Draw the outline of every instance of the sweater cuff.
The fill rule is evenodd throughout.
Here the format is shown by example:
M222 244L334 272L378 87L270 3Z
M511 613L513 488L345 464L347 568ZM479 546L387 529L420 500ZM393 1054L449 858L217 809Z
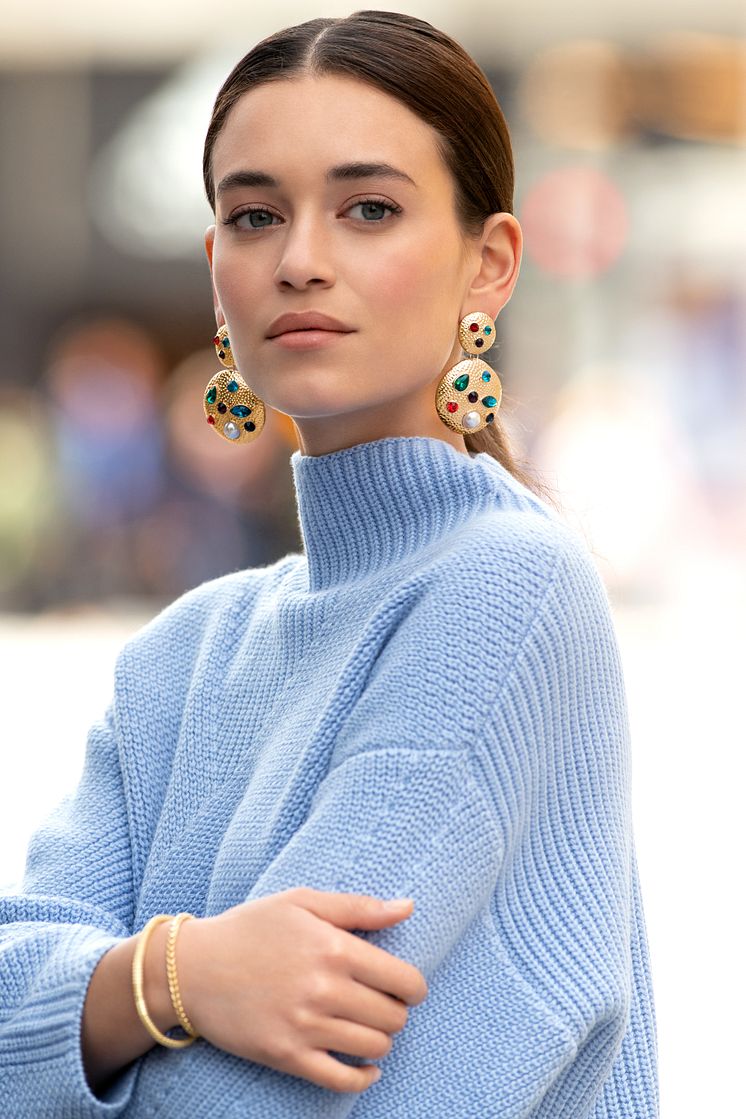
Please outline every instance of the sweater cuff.
M86 1078L82 1053L82 1015L89 984L96 966L104 954L124 939L89 927L68 926L41 971L37 983L14 1018L14 1033L3 1044L2 1064L5 1075L0 1090L0 1112L13 1115L18 1119L36 1119L40 1116L73 1116L77 1119L114 1119L122 1114L130 1101L140 1067L139 1059L126 1066L109 1080L101 1096L95 1095ZM6 1100L6 1083L10 1094Z

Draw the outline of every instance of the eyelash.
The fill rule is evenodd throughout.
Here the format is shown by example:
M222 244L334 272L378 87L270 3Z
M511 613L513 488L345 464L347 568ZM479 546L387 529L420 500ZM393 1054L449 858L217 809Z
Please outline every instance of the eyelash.
M222 224L237 227L238 220L246 214L254 212L266 213L272 216L278 216L265 207L258 206L246 207L228 218L222 220ZM365 198L352 204L348 210L360 205L371 204L380 205L393 214L398 214L402 212L402 207L377 198ZM257 232L264 228L272 228L270 226L249 228L245 231ZM383 219L362 223L372 225L386 223Z

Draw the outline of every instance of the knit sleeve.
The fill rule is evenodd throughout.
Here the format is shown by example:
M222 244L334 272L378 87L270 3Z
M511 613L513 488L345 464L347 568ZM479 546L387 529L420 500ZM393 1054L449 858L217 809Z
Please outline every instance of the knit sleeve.
M511 971L566 1029L573 1047L537 1096L531 1119L658 1119L657 1040L649 955L632 829L630 734L622 664L606 589L581 539L568 535L534 620L499 693L477 748L506 842L505 856L491 910L498 944Z
M89 731L82 775L75 793L67 795L31 836L20 893L0 896L0 1114L15 1119L37 1119L41 1116L73 1116L77 1119L113 1119L123 1113L131 1094L139 1065L127 1066L100 1097L92 1092L85 1077L81 1047L82 1010L90 978L104 953L130 935L132 904L132 867L127 815L111 706Z

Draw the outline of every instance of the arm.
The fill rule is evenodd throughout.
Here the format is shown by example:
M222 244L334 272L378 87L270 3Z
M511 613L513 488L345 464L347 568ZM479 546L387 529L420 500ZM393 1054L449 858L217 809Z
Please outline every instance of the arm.
M81 1046L81 1024L87 988L96 965L111 948L118 951L129 936L132 917L132 882L129 828L110 708L90 730L82 776L75 793L65 798L31 837L21 894L0 896L0 1114L25 1119L67 1114L93 1119L120 1116L129 1099L137 1069L130 1065L102 1099L93 1094L84 1074Z

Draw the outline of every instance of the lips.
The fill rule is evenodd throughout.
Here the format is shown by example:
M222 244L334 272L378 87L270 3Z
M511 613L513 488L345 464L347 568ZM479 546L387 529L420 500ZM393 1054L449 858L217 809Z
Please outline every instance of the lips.
M267 338L272 338L284 333L300 331L320 330L347 333L353 329L341 321L323 313L314 311L306 312L291 312L283 314L270 325L267 334Z

